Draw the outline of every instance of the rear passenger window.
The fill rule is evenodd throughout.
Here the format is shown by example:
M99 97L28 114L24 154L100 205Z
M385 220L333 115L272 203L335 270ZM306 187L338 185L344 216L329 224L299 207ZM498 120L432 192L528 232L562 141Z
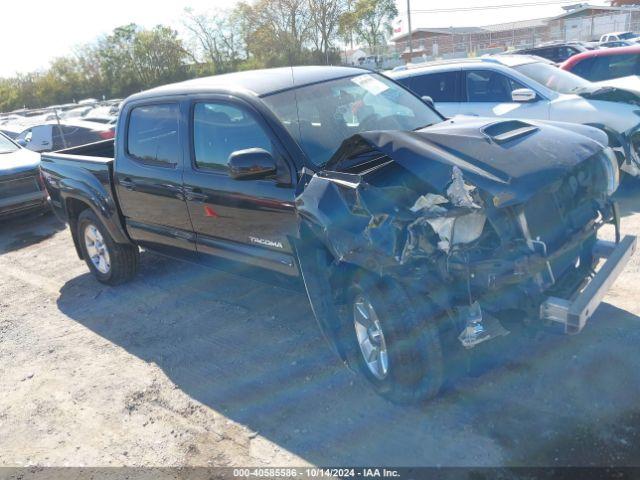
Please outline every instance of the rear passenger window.
M459 101L457 97L457 80L459 77L458 72L444 72L420 76L414 76L410 81L411 89L420 96L430 96L434 102L455 102Z
M193 122L195 163L198 168L213 170L226 171L229 157L235 151L253 148L261 148L273 154L273 148L270 138L250 112L230 104L220 103L199 103L195 105Z
M134 108L130 113L127 140L127 149L130 156L143 163L156 166L172 167L178 164L181 154L178 132L179 108L178 104L158 104Z

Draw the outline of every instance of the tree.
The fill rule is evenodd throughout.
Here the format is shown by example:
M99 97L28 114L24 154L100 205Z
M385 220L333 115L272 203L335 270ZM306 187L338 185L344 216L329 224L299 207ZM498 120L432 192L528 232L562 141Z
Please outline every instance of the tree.
M353 7L356 0L346 0L346 6L345 10L339 20L338 33L344 42L349 45L352 50L354 47L354 35L352 22L350 13L353 12Z
M287 65L305 63L306 57L305 46L310 38L311 26L309 9L307 0L259 0L252 4L245 2L239 4L236 11L240 22L248 52L264 66Z
M391 21L399 14L394 0L357 0L353 9L346 12L340 19L340 28L343 35L347 32L355 32L358 39L366 44L371 51L375 51L380 46L384 45L386 42L387 35L391 33Z
M341 16L345 13L347 5L345 0L309 0L309 7L311 25L313 30L313 39L317 51L322 53L325 60L328 64L329 51L331 48L338 29Z
M140 29L136 24L131 24L114 29L113 33L100 41L96 50L101 72L109 88L110 96L124 96L139 90L182 79L186 77L186 70L184 64L187 54L181 41L174 30L165 26L157 26L150 30Z
M244 55L244 45L237 12L228 12L208 14L200 13L196 14L192 9L188 8L184 10L186 16L184 24L191 36L191 40L194 45L190 52L194 61L209 64L211 68L211 73L221 73L235 70Z
M610 2L611 6L619 6L640 5L640 0L611 0Z
M166 26L158 25L152 29L139 31L135 37L133 62L144 88L177 81L186 78L185 60L187 53L176 31Z

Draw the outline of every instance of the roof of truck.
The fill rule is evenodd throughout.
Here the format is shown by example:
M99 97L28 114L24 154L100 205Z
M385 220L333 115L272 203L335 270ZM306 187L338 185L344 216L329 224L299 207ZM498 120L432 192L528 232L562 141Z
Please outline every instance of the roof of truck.
M231 91L243 90L254 94L258 96L262 96L300 86L365 73L369 70L360 68L324 66L298 66L237 72L189 80L159 87L133 95L130 99L138 99L169 95L190 94L202 92Z

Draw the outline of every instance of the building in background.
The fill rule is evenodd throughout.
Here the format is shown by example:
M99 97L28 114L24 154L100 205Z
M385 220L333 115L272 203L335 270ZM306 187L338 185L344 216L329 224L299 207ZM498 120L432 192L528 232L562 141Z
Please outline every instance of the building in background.
M620 31L640 31L640 7L624 7L592 6L585 3L564 7L566 13L553 17L474 27L426 28L412 29L412 39L413 55L411 55L408 42L409 32L402 30L402 23L399 24L401 33L395 33L391 39L395 52L406 62L419 62L432 60L436 58L457 58L531 47L546 43L572 41L596 41L605 33ZM394 32L397 27L394 23Z

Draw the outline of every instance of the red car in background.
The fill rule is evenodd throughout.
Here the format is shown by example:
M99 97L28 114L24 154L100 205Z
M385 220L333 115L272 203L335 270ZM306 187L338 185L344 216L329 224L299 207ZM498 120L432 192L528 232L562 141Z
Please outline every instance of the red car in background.
M561 69L568 71L593 82L602 82L614 86L635 90L640 89L640 80L637 76L640 72L640 45L624 47L594 50L581 53L570 58L560 65Z

